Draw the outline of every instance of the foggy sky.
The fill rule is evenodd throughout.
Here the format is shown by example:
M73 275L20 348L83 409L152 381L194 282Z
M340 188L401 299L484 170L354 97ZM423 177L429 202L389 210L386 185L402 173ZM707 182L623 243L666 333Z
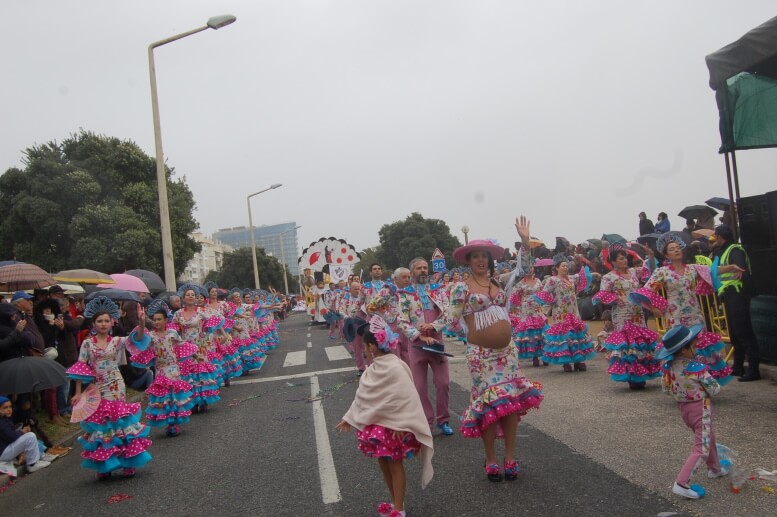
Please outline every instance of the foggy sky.
M514 217L525 213L532 221L532 233L551 244L558 234L577 242L614 231L632 239L637 233L637 212L645 210L653 221L660 210L669 213L673 229L682 229L681 208L727 192L715 101L703 58L775 15L774 1L549 2L416 0L282 1L14 1L4 3L2 100L3 116L0 139L0 171L21 164L25 147L65 138L80 129L134 141L154 156L147 50L150 43L202 25L211 15L235 14L237 22L218 31L209 30L155 50L165 157L193 190L201 230L208 234L220 228L247 225L246 195L278 182L285 186L252 198L255 225L297 221L302 248L322 236L344 238L360 250L378 244L378 228L415 212L445 220L462 241L461 226L470 226L470 238L494 238L507 247L515 241ZM774 149L738 153L742 196L776 190Z

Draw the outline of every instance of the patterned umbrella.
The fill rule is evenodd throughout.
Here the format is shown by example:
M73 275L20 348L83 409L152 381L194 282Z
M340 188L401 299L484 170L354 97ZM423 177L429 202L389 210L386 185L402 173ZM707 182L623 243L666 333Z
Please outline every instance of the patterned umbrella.
M0 267L0 291L9 292L20 290L27 290L48 287L57 282L44 270L32 264L21 264L8 265Z
M53 275L53 278L58 281L74 283L95 284L105 283L112 284L116 282L108 275L97 271L86 269L75 269L71 270L61 271Z

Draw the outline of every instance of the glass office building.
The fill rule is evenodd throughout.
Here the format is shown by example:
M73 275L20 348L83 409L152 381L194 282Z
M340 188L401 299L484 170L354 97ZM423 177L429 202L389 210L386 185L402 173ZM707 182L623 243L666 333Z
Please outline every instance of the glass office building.
M296 222L288 222L279 224L258 226L254 226L254 237L257 247L264 249L266 254L274 256L279 262L285 259L287 270L291 276L299 276L298 263L297 264L299 249ZM213 233L213 238L234 248L251 247L251 235L248 227L241 226L219 230ZM280 249L283 244L283 251Z

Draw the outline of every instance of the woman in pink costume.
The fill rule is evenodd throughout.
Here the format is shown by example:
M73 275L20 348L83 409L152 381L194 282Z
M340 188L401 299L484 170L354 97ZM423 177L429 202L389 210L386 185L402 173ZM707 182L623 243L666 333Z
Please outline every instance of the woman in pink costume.
M513 339L517 348L519 359L531 359L533 367L539 367L544 345L544 337L543 333L547 328L547 319L535 297L542 287L542 283L534 274L534 268L532 265L524 277L514 283L510 299L509 307L510 319L513 329Z
M208 348L207 337L203 331L203 325L206 319L204 312L196 306L197 290L196 286L187 284L178 289L184 306L174 314L173 321L179 326L181 338L185 341L195 344L199 350L195 356L181 362L181 378L193 386L193 413L207 412L208 406L220 400L219 389L219 378L217 368L208 359L207 354Z
M84 433L78 440L84 447L82 467L95 470L99 480L108 479L114 470L122 468L125 477L135 476L135 469L144 465L152 459L147 450L152 443L147 437L150 429L141 422L141 407L139 403L127 403L125 385L118 367L126 362L125 349L132 339L139 343L138 328L127 337L114 337L109 334L114 321L120 317L118 307L110 299L100 296L86 304L84 316L91 319L93 330L91 335L83 341L77 362L67 370L68 376L75 381L75 394L72 400L74 406L78 406L83 393L83 385L94 383L99 390L99 404L93 412L79 423ZM138 307L138 316L142 322L145 316L143 309Z
M602 277L600 290L593 298L593 303L603 303L611 306L611 315L614 331L605 339L604 347L611 351L608 370L612 380L618 382L627 382L631 389L641 389L645 387L646 381L661 375L661 364L655 357L659 334L647 328L642 307L628 302L628 295L640 287L640 279L643 275L643 268L632 268L633 257L622 245L615 243L609 247L609 257L614 269Z
M460 431L465 437L482 438L486 457L486 475L490 481L502 481L501 468L496 459L495 441L497 437L505 437L504 478L511 481L517 479L519 468L515 455L518 422L530 409L539 407L543 397L540 386L532 383L524 376L520 367L515 347L511 346L512 330L506 305L509 297L493 277L493 257L501 256L503 249L489 240L475 240L453 252L454 259L469 266L473 272L466 281L455 284L451 290L449 320L450 330L467 335L466 357L472 379L469 407L465 410ZM531 254L529 246L529 222L522 215L516 222L516 228L522 241L524 250L507 288L509 293L516 278L531 267Z

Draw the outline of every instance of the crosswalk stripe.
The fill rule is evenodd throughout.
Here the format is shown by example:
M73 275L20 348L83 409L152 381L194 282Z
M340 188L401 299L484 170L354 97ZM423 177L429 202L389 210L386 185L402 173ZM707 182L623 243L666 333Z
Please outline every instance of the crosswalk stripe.
M341 345L337 346L325 347L325 352L329 361L334 361L338 360L351 359L351 355L345 347Z
M306 351L305 350L292 352L287 353L282 367L288 367L302 365L306 364Z

